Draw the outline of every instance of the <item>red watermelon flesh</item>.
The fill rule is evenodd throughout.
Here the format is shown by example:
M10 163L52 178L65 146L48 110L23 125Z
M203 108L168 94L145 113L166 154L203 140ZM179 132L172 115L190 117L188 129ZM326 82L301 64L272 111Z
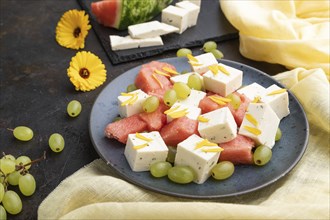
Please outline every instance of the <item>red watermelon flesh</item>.
M118 0L105 0L107 1L103 1L93 2L91 3L91 7L92 13L96 16L97 20L99 23L109 27L118 27L119 23L118 21L120 16L121 6L121 5Z
M247 137L238 134L236 138L228 142L220 144L220 146L224 149L221 153L220 156L219 161L230 161L235 164L253 164L253 156L252 149L255 145L255 142L251 139Z
M232 113L236 122L237 126L239 127L241 124L243 120L245 113L246 112L249 105L251 101L249 98L247 98L244 94L234 93L240 96L241 102L241 103L238 109L233 111Z
M176 147L178 143L179 143L187 138L193 134L195 134L199 135L197 128L198 128L198 122L197 120L193 120L186 117L181 117L179 118L174 120L167 124L161 129L160 134L167 145L170 146Z
M144 112L139 114L140 118L145 122L146 122L148 131L160 131L162 127L166 124L167 118L165 114L164 113L168 108L165 104L161 103L160 104L157 110L153 112L149 113Z
M110 123L106 126L105 131L105 136L109 138L113 138L118 140L120 142L125 144L127 140L129 134L133 134L137 132L141 132L146 131L148 126L146 122L142 120L138 114L125 118L124 118L118 121Z
M208 97L212 95L212 96L223 97L219 95L210 92L200 101L199 106L200 110L201 108L202 114L204 114L213 111L220 108L228 106L228 104L220 105L212 100Z

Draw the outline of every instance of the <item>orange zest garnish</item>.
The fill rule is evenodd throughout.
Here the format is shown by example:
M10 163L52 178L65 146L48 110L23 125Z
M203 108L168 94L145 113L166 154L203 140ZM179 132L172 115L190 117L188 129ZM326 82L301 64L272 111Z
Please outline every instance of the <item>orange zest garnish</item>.
M133 149L137 150L145 147L148 146L148 143L144 143L144 144L133 146Z
M219 71L217 65L210 65L212 66L208 66L208 69L215 75L217 75Z
M269 96L278 94L283 93L287 91L286 89L277 89L279 90L275 90L267 94Z
M199 122L208 122L210 119L204 117L200 115L201 116L197 116L199 117L197 118Z
M124 106L129 104L131 105L135 103L138 99L138 97L137 93L121 93L122 96L131 96L129 99L121 103L121 106Z
M201 150L204 152L222 152L224 149L220 147L205 148L205 147Z
M219 65L217 65L218 69L223 73L229 76L230 74L228 70L223 66Z
M251 114L247 113L245 115L246 119L256 127L258 126L258 122Z
M261 130L260 130L257 128L252 127L248 126L244 126L244 129L253 134L258 136L259 135L261 134Z
M259 103L261 99L261 97L259 96L255 96L253 100L252 99L251 103Z
M136 138L149 142L153 140L154 139L148 138L137 132L135 135L136 135Z
M155 73L153 73L152 76L160 86L163 90L163 85L157 77Z
M168 67L164 67L161 69L169 73L176 75L180 74L175 70Z
M166 76L169 77L172 76L164 72L157 70L154 71L154 72L160 75Z
M204 139L198 143L197 144L195 147L195 149L197 149L207 146L218 146L218 144L211 142L206 139Z

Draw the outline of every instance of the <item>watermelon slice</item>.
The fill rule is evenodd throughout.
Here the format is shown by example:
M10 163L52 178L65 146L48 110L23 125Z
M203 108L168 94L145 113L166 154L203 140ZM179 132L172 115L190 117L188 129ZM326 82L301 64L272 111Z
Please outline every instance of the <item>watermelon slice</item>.
M104 1L91 2L91 10L94 15L99 23L105 26L115 28L121 30L127 29L128 26L131 25L148 21L160 14L162 10L170 4L173 0L102 0Z
M186 117L182 117L177 119L176 119L167 124L161 129L160 134L167 145L170 146L176 147L178 143L179 143L187 138L193 134L199 135L197 128L198 128L198 122L197 120L193 120Z
M247 137L238 134L236 138L228 142L220 144L220 146L224 149L221 153L220 156L219 161L230 161L235 164L253 164L253 156L252 149L254 148L255 144L253 140Z
M209 96L223 97L215 93L210 92L200 101L199 106L200 110L201 108L202 114L204 114L213 111L220 108L228 106L231 111L233 110L233 108L227 104L221 105L218 104L210 99Z
M238 109L233 111L232 112L233 115L236 123L238 127L240 126L242 122L246 111L251 101L249 98L247 98L244 94L234 93L240 96L241 102L241 103Z
M142 120L138 114L137 114L126 118L124 118L118 121L108 124L105 129L105 136L109 138L113 138L118 140L120 142L126 144L127 139L129 134L133 134L137 132L141 132L146 131L148 126L146 122Z

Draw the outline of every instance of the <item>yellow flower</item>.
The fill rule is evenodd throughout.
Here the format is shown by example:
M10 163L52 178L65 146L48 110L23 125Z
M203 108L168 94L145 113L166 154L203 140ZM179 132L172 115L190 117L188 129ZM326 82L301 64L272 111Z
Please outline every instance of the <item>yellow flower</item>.
M84 12L86 11L79 11L75 9L68 11L64 13L57 25L56 30L56 41L62 46L67 48L76 49L84 48L85 44L85 39L88 33L88 30L91 29L91 25L89 25L89 16Z
M88 91L93 90L104 83L106 79L106 71L105 66L99 58L91 52L81 51L76 54L72 59L70 63L70 67L67 69L67 73L70 80L75 87L76 90L80 90L85 92Z

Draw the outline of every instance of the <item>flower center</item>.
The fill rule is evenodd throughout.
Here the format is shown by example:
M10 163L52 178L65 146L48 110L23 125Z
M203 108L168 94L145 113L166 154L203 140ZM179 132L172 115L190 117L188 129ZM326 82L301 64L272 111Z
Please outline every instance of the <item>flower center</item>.
M89 70L85 68L81 68L83 69L80 69L79 74L82 78L86 79L89 78L90 74Z
M78 38L81 32L81 31L80 27L79 27L75 28L75 29L73 33L74 37L77 38Z

